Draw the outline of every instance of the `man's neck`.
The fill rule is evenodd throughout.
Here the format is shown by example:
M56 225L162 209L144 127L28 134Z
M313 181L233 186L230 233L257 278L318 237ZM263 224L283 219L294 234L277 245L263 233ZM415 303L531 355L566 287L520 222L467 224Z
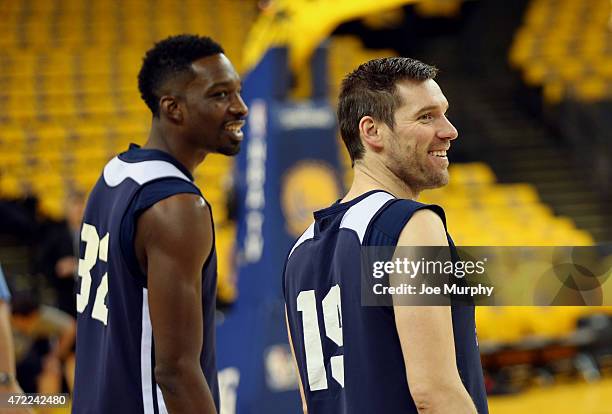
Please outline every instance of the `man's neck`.
M417 200L419 192L412 189L382 164L373 166L368 166L363 162L357 162L354 167L354 176L352 185L348 192L342 200L342 202L347 202L358 197L363 194L373 190L383 190L393 195L398 198Z
M184 143L185 141L177 138L173 139L168 137L169 134L165 133L161 127L154 122L146 142L142 148L145 149L155 149L163 151L169 154L178 161L193 175L197 166L203 162L207 154L203 150L190 147Z

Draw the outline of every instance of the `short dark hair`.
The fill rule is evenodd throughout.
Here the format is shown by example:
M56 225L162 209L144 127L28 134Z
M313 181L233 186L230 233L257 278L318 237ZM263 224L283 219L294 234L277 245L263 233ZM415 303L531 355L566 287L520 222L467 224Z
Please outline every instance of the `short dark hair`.
M153 48L146 52L138 77L138 85L141 96L155 117L159 117L159 90L167 81L181 75L192 73L191 64L196 60L216 54L224 53L223 48L211 38L197 35L183 34L169 37L156 43Z
M400 57L389 57L371 60L362 64L355 70L346 76L342 82L337 112L341 136L347 148L353 165L355 161L363 157L365 150L360 138L359 127L359 122L363 116L370 116L376 120L384 122L393 130L394 124L394 114L396 110L402 103L397 91L396 85L399 81L406 80L423 81L436 78L438 69L415 59Z

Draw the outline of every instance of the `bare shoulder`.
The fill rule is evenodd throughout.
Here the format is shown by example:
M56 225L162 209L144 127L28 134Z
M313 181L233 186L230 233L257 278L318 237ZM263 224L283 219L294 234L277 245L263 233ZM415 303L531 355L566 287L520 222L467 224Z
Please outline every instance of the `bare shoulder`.
M446 237L446 231L444 225L440 216L430 209L421 209L414 213L410 219L406 224L400 234L398 245L411 246L441 246L448 245L448 241Z
M167 250L179 252L191 252L196 248L206 251L203 247L212 243L212 222L210 208L201 196L189 193L180 193L172 196L158 202L144 212L138 223L138 237L145 246L164 246Z
M200 225L208 223L211 216L209 207L202 197L198 195L189 193L181 193L169 197L156 203L143 214L141 220L147 224L156 227L171 227L164 230L171 230L177 226L187 225L194 227L194 231Z

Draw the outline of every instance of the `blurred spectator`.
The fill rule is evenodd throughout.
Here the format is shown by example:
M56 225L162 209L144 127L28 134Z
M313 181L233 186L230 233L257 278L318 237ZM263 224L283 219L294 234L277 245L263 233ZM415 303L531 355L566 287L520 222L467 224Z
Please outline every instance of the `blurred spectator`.
M23 393L16 379L15 367L14 348L12 338L10 322L10 311L9 302L11 297L7 287L1 267L0 268L0 393ZM27 414L32 412L26 409L5 409L1 411L6 414Z
M36 267L35 271L45 275L51 287L55 290L57 307L61 310L75 316L75 296L74 292L75 276L77 272L80 229L85 202L85 196L81 193L74 192L67 197L65 209L65 220L58 223L47 223L44 228L43 234L37 250Z
M76 322L72 316L58 309L40 304L36 294L32 291L14 292L13 297L12 319L14 334L17 378L25 392L58 393L62 391L62 378L66 378L66 385L72 390L74 371L74 357L72 351L75 339L76 329Z
M73 243L73 250L75 255L78 256L79 252L80 232L86 201L86 195L80 192L72 192L67 199L66 208L66 220L71 236Z

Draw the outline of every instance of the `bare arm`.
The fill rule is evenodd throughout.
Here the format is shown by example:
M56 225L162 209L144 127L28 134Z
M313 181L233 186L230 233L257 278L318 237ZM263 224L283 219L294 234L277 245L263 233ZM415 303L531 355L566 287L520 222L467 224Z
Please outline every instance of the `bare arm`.
M74 343L76 335L76 322L72 316L58 309L43 305L39 309L35 332L40 335L48 337L56 338L57 340L51 352L50 356L55 357L62 361L72 354L72 347Z
M12 383L7 386L0 386L0 393L23 393L15 378L15 360L13 343L10 320L10 306L5 302L0 299L0 372L9 373L12 377ZM7 414L30 414L33 412L28 409L24 408L6 408L4 412Z
M15 375L15 360L13 343L11 330L10 315L10 306L5 302L0 299L0 372L4 372L8 373L14 377Z
M165 403L170 413L216 413L213 398L201 368L200 360L203 344L202 275L203 264L211 252L213 242L211 214L209 209L202 198L193 194L178 194L159 202L143 213L138 222L136 241L136 249L140 260L147 273L149 306L155 346L155 377L162 391Z
M394 306L395 320L404 358L409 387L419 413L445 413L470 414L477 413L474 403L461 381L457 370L451 313L450 306ZM447 246L446 233L441 219L432 210L422 210L415 213L403 229L398 242L398 246Z
M302 409L304 414L308 413L305 395L301 378L297 363L297 361L292 341L291 334L288 321L287 311L285 306L286 323L289 343L291 350L293 356L294 364L298 378L298 382L301 400L302 402Z
M70 319L70 323L63 329L61 334L58 340L57 346L55 352L60 360L63 361L72 353L72 347L74 343L76 336L76 321Z

